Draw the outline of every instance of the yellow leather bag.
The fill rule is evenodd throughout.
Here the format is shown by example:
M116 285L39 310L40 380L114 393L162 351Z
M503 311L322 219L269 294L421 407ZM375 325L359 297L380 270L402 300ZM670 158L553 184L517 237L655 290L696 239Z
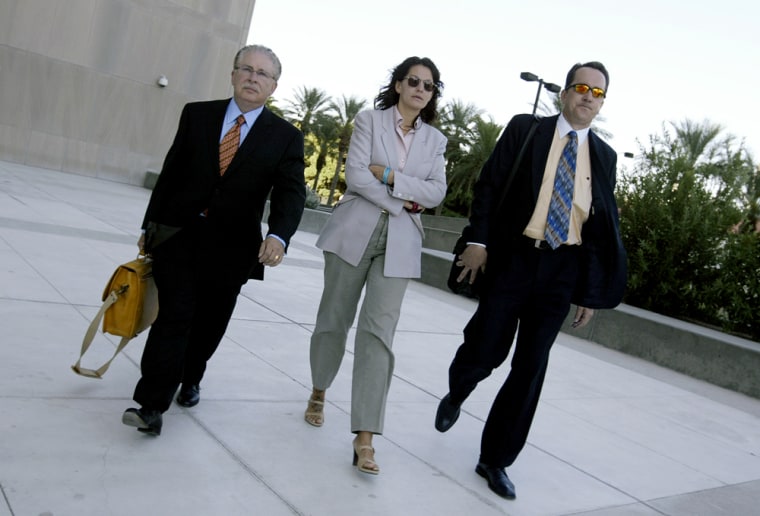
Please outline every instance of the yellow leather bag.
M88 329L83 340L79 359L72 367L73 371L80 375L93 378L101 378L117 355L129 341L152 324L158 314L158 295L152 273L152 260L147 256L139 256L138 258L117 267L107 284L102 295L103 304ZM107 362L97 369L88 369L81 366L81 360L94 338L101 318L103 322L103 333L108 333L122 338L113 355Z

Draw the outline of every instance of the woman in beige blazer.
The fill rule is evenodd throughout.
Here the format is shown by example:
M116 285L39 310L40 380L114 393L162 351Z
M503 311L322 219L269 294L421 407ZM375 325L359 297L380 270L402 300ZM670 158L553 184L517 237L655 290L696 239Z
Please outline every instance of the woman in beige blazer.
M335 378L344 355L348 331L353 322L363 288L365 295L357 323L353 364L351 430L356 436L353 442L354 462L363 473L378 474L380 469L374 459L373 434L382 434L386 399L394 367L392 344L408 279L420 277L423 229L419 213L426 208L433 208L443 201L446 190L444 155L447 138L430 124L437 118L437 102L443 86L438 69L429 58L409 57L395 68L388 83L376 97L373 109L357 114L346 163L347 191L335 207L316 244L325 253L324 288L311 341L310 354L313 388L304 419L313 426L323 426L325 393Z

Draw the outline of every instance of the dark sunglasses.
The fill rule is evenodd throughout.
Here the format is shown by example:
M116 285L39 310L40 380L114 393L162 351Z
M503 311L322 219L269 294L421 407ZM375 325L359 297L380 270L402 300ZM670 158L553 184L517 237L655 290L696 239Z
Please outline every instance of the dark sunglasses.
M591 91L593 98L604 98L606 94L605 90L600 88L592 87L586 84L579 83L577 84L570 85L570 88L573 88L578 94L584 95L588 92Z
M408 85L413 88L415 88L421 83L421 79L415 76L406 76L402 80L406 80ZM433 92L436 86L433 81L429 80L423 80L423 86L424 90L428 92Z

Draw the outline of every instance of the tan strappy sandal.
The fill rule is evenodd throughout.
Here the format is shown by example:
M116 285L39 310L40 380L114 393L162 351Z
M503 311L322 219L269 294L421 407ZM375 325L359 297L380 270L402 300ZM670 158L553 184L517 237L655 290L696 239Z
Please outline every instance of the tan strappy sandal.
M310 397L304 416L305 421L311 425L317 427L321 427L324 422L324 406L325 402Z
M357 439L354 439L353 444L353 465L357 467L361 472L369 474L378 475L381 470L374 460L374 447L367 445L358 446Z

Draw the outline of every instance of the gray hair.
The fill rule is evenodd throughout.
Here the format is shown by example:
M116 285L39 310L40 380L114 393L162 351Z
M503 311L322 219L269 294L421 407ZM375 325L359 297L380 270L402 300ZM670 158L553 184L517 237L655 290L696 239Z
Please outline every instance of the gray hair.
M264 54L268 57L274 66L275 81L279 80L282 70L281 62L275 53L268 47L261 45L253 44L255 45L248 45L241 48L236 54L234 58L233 65L234 69L238 67L241 56L246 53L251 52L256 52Z

